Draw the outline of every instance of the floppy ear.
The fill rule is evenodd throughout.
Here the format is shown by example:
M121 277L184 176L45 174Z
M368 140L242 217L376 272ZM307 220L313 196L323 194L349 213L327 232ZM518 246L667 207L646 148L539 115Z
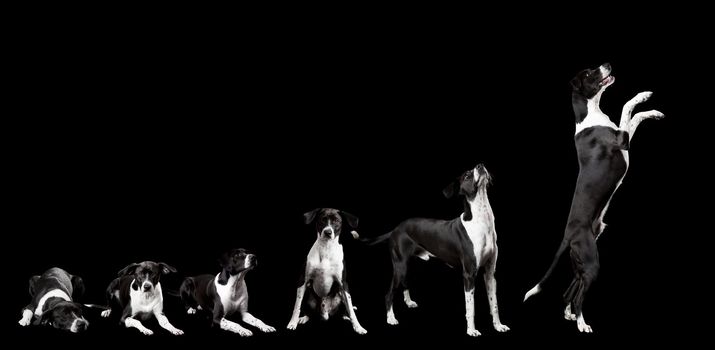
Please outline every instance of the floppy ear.
M72 299L75 300L81 300L85 292L85 287L82 278L78 276L73 276L71 279L71 283L73 288Z
M341 211L341 213L348 223L352 228L357 228L359 220L359 218L351 214L344 211Z
M172 273L176 273L177 271L175 268L163 262L159 262L158 264L162 267L162 273L165 274Z
M582 86L580 77L578 76L576 77L574 77L570 82L570 84L573 90L580 90Z
M310 224L315 218L315 217L322 208L317 208L315 209L304 214L303 213L304 219L304 223L306 224Z
M458 182L454 181L451 183L442 191L444 196L447 198L451 198L454 194L455 190L457 187L457 183Z
M134 263L127 266L118 272L118 276L120 277L127 276L132 275L137 266L141 265L137 263Z
M230 276L229 275L224 268L219 275L218 278L218 283L222 285L226 285L228 282Z
M50 317L53 313L54 307L47 310L40 315L33 323L33 325L45 325L49 323L50 321Z

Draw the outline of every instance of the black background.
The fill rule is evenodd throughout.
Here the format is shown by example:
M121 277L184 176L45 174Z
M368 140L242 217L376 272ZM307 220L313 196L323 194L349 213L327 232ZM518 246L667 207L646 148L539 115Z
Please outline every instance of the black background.
M689 284L675 258L682 212L679 189L672 185L682 173L673 170L682 162L680 131L688 117L684 113L683 62L689 45L665 30L638 37L639 30L615 35L557 25L552 31L527 24L512 32L499 28L401 27L375 30L368 24L338 33L321 26L272 27L272 23L239 29L234 36L221 25L181 30L169 26L130 31L131 24L98 30L66 23L59 30L44 30L17 44L15 73L20 76L11 96L20 107L16 112L22 123L10 131L19 140L10 144L13 201L9 216L19 224L7 232L20 262L11 265L4 285L12 295L6 305L10 332L26 341L66 341L90 347L103 344L180 346L217 342L242 346L333 344L342 341L369 346L385 343L422 345L433 340L445 345L595 342L620 340L649 341L688 329L681 317L680 293ZM481 278L476 290L476 323L483 336L477 340L466 337L461 273L437 261L412 261L408 280L419 309L407 310L396 296L397 327L386 326L383 300L392 274L386 246L364 247L343 235L350 284L359 319L369 334L358 338L346 321L314 322L287 332L302 262L315 239L314 227L302 224L302 213L317 207L336 207L359 216L362 236L378 236L408 217L454 218L462 212L459 200L442 198L441 190L459 174L483 161L495 179L488 194L495 214L500 252L497 267L498 295L502 321L513 330L501 335L493 330ZM28 300L26 279L56 265L83 277L88 290L84 302L103 303L105 287L125 265L144 260L165 261L180 271L161 280L165 289L177 289L183 276L219 272L216 257L231 247L245 247L259 256L259 266L247 276L251 313L279 330L275 335L256 334L250 339L208 330L182 313L178 299L165 295L165 310L173 324L188 333L179 339L168 335L153 320L144 323L158 334L149 339L89 310L90 329L85 335L70 335L36 327L20 328L16 323ZM585 317L597 333L580 336L574 323L563 320L561 296L572 276L565 258L542 293L523 305L523 295L545 272L561 239L578 170L573 142L574 122L568 82L579 70L606 62L613 64L616 83L605 92L600 108L617 124L622 105L640 91L654 91L654 97L635 111L657 109L666 114L665 120L643 122L632 144L630 169L605 218L609 226L599 242L601 274L585 300Z

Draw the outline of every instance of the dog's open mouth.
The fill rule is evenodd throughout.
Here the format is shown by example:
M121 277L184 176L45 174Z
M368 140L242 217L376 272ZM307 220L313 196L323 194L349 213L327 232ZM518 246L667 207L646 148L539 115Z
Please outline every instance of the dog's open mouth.
M599 82L599 86L603 86L611 83L613 79L613 77L609 74Z

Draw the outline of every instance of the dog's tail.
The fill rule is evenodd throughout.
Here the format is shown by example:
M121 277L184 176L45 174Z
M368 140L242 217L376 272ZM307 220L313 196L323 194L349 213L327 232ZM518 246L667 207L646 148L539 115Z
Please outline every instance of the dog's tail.
M175 297L180 297L181 295L182 294L178 291L173 289L166 288L168 289L164 289L164 292L168 295Z
M372 238L361 238L357 232L356 231L352 231L351 233L354 239L356 239L365 244L370 245L375 245L382 242L386 240L392 235L392 231L389 232L380 236Z
M561 256L565 251L568 246L568 240L564 239L558 249L550 266L540 281L531 289L526 293L524 299L524 303L529 298L534 295L540 292L542 288L541 289L542 284L546 281L551 274L555 268Z
M86 303L82 305L88 308L99 309L103 311L110 310L111 310L111 307L106 305L92 304Z

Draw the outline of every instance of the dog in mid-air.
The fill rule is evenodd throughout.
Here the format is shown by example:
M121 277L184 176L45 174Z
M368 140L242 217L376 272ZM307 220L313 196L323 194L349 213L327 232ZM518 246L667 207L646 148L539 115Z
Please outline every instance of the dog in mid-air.
M576 117L575 142L579 164L579 172L564 237L548 270L538 284L526 293L524 301L541 291L543 284L553 271L561 255L569 248L573 269L575 276L564 295L566 306L564 315L567 320L576 320L579 331L591 333L592 329L584 319L582 308L585 295L598 274L599 268L599 257L596 240L606 227L603 219L613 195L623 180L629 165L629 147L638 126L645 119L660 119L665 116L660 112L653 110L632 114L635 106L648 100L652 96L652 92L641 92L624 105L619 125L614 124L601 110L599 106L603 91L615 81L610 64L606 63L597 68L584 70L571 80L573 109Z

